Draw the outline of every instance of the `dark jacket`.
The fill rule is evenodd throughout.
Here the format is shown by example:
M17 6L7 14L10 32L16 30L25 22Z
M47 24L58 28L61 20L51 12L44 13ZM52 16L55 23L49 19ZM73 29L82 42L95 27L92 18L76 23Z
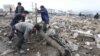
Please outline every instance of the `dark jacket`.
M48 12L46 8L43 8L38 12L41 13L41 17L43 21L48 22L49 20Z
M24 11L24 7L22 6L17 6L15 11L16 15L18 12L19 14Z
M24 22L25 21L25 17L23 16L20 15L22 14L19 14L15 16L11 22L11 26L13 26L21 20Z
M94 17L95 19L99 19L99 14L97 13Z

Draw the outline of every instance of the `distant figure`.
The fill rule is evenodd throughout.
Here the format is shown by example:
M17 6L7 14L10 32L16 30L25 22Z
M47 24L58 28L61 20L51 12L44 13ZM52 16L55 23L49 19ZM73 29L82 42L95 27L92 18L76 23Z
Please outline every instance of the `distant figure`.
M24 7L22 5L21 7L21 2L18 2L18 6L17 6L15 11L15 15L19 14L24 11Z
M97 13L94 17L94 19L99 19L99 14Z
M10 6L10 14L12 12L12 8Z
M41 7L40 5L40 10L38 10L38 13L41 13L41 17L43 22L44 22L43 31L46 32L47 30L47 24L49 24L49 17L47 9L42 5Z
M80 11L79 16L82 16L82 13Z
M79 16L81 17L85 19L86 19L87 16L84 14L83 15L80 11Z

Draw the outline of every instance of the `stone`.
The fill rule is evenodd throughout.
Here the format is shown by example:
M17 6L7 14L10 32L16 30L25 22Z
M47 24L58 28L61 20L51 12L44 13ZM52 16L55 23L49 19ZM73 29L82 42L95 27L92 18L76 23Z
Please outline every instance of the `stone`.
M72 38L74 38L78 37L79 34L78 33L74 33Z
M90 45L90 42L85 42L86 45Z
M95 37L96 42L99 43L100 43L100 34L97 34Z
M51 29L53 28L49 29L47 32L47 35L52 36L56 35L56 33L55 29Z
M76 53L75 56L80 56L80 54L78 53Z
M69 43L65 45L67 46L65 47L69 47L71 51L77 51L79 47L79 46L73 43Z
M2 34L5 36L7 36L7 33Z
M15 51L11 49L9 49L0 54L2 56L6 55Z
M36 56L41 56L40 52L38 52L37 51Z
M97 45L97 48L100 48L100 43L95 44Z
M93 35L91 32L91 30L86 31L78 30L72 30L72 32L74 32L86 35L91 35L89 36Z
M93 47L91 46L85 45L82 47L89 49L93 49Z
M28 48L25 50L30 51L30 49Z

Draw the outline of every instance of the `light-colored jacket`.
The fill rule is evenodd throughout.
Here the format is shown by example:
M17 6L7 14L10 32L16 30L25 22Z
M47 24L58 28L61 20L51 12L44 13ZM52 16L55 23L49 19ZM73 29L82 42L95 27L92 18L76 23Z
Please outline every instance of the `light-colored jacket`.
M19 31L24 33L24 38L30 37L30 32L33 28L35 26L31 23L25 22L19 22L21 23L17 23L15 26L15 28Z

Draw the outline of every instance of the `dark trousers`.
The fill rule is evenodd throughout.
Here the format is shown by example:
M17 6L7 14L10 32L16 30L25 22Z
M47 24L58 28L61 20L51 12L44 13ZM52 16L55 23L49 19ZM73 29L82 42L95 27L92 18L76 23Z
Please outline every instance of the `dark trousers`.
M15 26L11 26L11 31L9 37L10 42L14 36L15 30Z
M21 49L24 42L24 33L19 31L20 30L16 30L16 33L18 37L18 40L17 47L19 51Z
M15 36L14 35L16 29L16 34L18 38L17 47L17 48L19 51L22 47L23 42L24 44L24 34L25 33L21 32L14 27L16 26L12 26L11 28L11 32L9 36L9 40L13 40L11 39Z
M46 34L47 28L47 24L49 24L49 21L44 21L43 28L43 30Z

